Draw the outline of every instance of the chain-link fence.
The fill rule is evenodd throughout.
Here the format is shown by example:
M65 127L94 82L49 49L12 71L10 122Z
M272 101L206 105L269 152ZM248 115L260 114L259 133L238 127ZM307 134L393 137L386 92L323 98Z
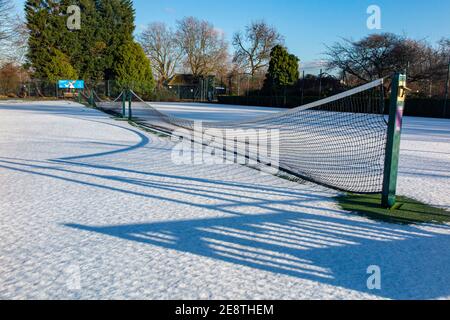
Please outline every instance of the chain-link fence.
M295 85L281 87L271 91L263 90L264 82L262 78L241 74L235 74L227 78L217 78L211 77L199 79L192 83L183 83L161 86L145 92L139 92L140 96L147 101L178 102L208 102L224 104L271 107L292 108L316 101L343 91L349 88L344 80L321 72L317 75L303 74L301 78ZM445 82L436 81L427 83L423 82L415 84L413 92L408 95L406 106L406 115L428 117L450 118L450 100L444 98L445 90ZM42 98L55 99L73 99L79 102L80 92L72 89L60 89L57 82L36 79L23 81L15 78L0 78L0 98L25 98L38 99ZM88 98L93 90L101 98L107 100L114 100L125 88L113 80L96 83L86 82L82 94Z

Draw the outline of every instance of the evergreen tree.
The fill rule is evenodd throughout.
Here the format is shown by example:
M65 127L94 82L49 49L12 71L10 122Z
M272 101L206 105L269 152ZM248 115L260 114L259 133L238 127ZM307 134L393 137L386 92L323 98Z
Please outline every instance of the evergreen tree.
M75 58L79 56L80 48L77 34L73 33L66 28L66 14L69 1L49 1L27 0L25 7L27 22L27 27L29 31L28 50L27 56L33 69L33 73L35 78L47 79L52 80L60 77L70 79L77 74L80 65ZM56 60L63 59L60 61Z
M133 89L138 94L150 94L153 90L155 86L155 82L152 73L150 62L141 46L135 42L127 42L118 49L114 71L118 85L122 87Z
M53 46L68 56L72 64L75 69L80 70L82 62L79 58L81 54L82 50L80 39L80 35L83 28L80 30L69 30L67 27L67 23L68 17L67 13L68 7L74 4L79 5L79 1L67 0L59 0L58 11L55 13L56 17L54 17L55 23L53 27L54 31L53 31L56 35L57 43Z
M128 43L133 41L133 33L135 29L134 21L135 17L135 13L132 2L131 0L98 0L98 8L100 19L99 35L106 45L102 63L104 70L105 80L115 79L116 77L115 71L119 53L119 48Z
M44 78L52 82L56 82L62 79L78 79L78 73L71 64L69 57L57 49L52 49L50 53L50 60L43 67L43 74Z
M148 60L143 53L142 48L134 42L133 38L135 13L131 0L27 0L25 6L27 25L30 33L28 58L35 78L48 79L52 81L63 78L68 79L74 79L75 75L95 85L104 80L118 80L123 83L131 81L137 82L146 92L153 87L153 78ZM68 30L67 25L67 8L71 5L78 5L81 10L81 30ZM124 52L125 48L133 52Z
M52 58L50 50L56 47L58 40L58 36L55 32L55 26L57 26L57 17L53 14L58 10L54 2L35 0L27 0L25 7L27 22L27 27L30 33L28 42L29 50L27 56L34 70L34 76L38 78L45 78L47 73L45 69Z
M299 78L299 59L294 55L289 53L286 48L280 45L276 45L272 50L270 56L271 58L264 86L265 91L277 91L287 86L295 84Z
M105 67L104 63L107 45L106 40L102 38L101 32L102 22L101 16L97 8L97 1L93 0L79 0L77 4L80 6L81 12L81 30L73 32L78 34L77 42L79 50L74 50L72 53L78 55L74 58L78 63L78 67L77 67L80 77L95 84L103 80Z

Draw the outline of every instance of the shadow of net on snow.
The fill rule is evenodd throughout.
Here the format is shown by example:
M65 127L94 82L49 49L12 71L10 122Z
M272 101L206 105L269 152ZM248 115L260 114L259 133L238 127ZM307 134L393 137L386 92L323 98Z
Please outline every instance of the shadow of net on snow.
M292 213L276 214L170 222L102 227L94 227L71 224L66 226L85 231L94 232L146 244L189 253L261 270L311 280L394 299L435 298L450 295L450 276L447 271L450 260L450 256L444 252L437 252L438 248L447 247L450 243L449 235L439 237L433 232L420 230L413 227L402 227L323 216ZM382 271L383 287L381 291L372 292L367 289L367 268L372 265L379 265ZM442 226L442 231L448 234L448 227Z

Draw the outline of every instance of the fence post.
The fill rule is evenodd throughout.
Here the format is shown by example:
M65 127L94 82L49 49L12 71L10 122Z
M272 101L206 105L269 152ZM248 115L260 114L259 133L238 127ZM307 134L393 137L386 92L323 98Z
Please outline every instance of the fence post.
M93 90L91 90L88 103L89 103L90 106L94 107L94 101L93 103L94 99Z
M92 93L92 105L94 108L98 108L97 107L95 100L95 91L93 88Z
M127 96L127 92L125 89L122 93L122 117L125 118L126 116L126 106Z
M301 104L303 107L304 101L304 96L305 80L305 70L303 70L302 75L302 87L301 91L302 89L301 100Z
M390 208L394 206L396 202L396 197L398 174L398 170L402 124L406 93L406 75L404 74L396 73L392 79L390 103L389 114L388 132L386 150L384 176L382 198L382 206L386 208Z
M319 80L319 100L320 100L322 96L321 97L322 89L322 77L323 71L324 70L320 69Z
M449 58L447 72L446 86L445 89L444 106L444 118L446 118L447 114L447 109L449 88L450 82L450 56Z

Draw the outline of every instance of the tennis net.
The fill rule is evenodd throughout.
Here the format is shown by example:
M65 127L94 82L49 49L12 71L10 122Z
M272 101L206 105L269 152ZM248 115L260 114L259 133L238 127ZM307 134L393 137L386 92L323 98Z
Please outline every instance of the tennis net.
M359 193L378 193L382 191L387 130L388 126L384 114L384 105L383 78L348 91L298 108L275 114L255 118L251 120L223 122L202 122L200 135L211 143L213 136L224 137L223 131L240 129L246 136L241 140L234 135L235 142L240 140L242 145L236 144L231 152L244 152L247 157L259 159L257 154L249 151L248 144L249 135L258 134L263 130L277 131L279 159L279 169L303 179L338 190ZM141 124L171 133L181 128L194 133L199 128L196 121L178 118L162 112L130 90L133 114ZM113 103L99 104L100 108L121 112L121 95ZM223 143L224 149L231 144Z

